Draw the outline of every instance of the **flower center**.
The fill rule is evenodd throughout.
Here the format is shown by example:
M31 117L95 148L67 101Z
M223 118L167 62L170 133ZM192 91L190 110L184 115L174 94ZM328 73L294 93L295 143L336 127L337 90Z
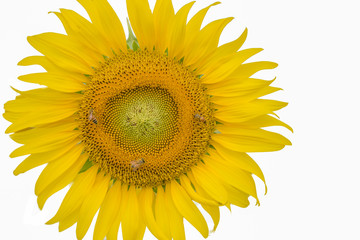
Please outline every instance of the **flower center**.
M109 99L106 105L106 115L104 115L104 120L105 124L104 128L106 133L112 136L114 142L121 148L133 153L141 152L145 153L151 151L158 152L165 147L172 141L175 134L178 130L177 124L178 114L177 105L167 91L158 87L154 88L148 87L139 87L125 91Z
M92 162L123 183L138 186L157 186L177 178L188 171L199 161L209 145L210 138L215 126L213 111L209 98L195 73L184 66L179 62L155 51L140 50L136 51L129 50L129 52L120 54L108 59L97 68L91 77L80 107L79 117L82 139Z

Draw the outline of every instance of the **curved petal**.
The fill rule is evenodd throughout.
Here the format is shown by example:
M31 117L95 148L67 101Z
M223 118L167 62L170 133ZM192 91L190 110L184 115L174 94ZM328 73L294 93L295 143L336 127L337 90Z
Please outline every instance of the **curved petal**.
M265 178L262 171L256 162L247 154L243 152L238 152L228 149L221 145L214 142L213 145L214 146L216 150L214 150L210 149L209 152L210 156L214 156L217 159L221 159L223 163L224 162L228 162L227 163L238 167L250 173L254 174L262 180L266 187L266 183Z
M122 24L121 24L120 20L111 6L107 0L95 0L97 1L89 0L78 0L79 3L85 8L89 15L91 20L94 25L102 34L107 40L109 44L108 48L113 50L115 52L121 51L126 52L127 50L126 39Z
M199 210L192 201L191 199L186 192L176 181L172 181L169 186L170 188L171 194L174 204L181 215L186 219L201 233L204 238L207 238L209 231L207 224L204 218Z
M216 229L219 223L220 219L220 212L219 207L215 205L201 204L201 205L204 209L211 217L214 223L214 227L213 227L212 231L213 233ZM230 198L228 199L231 201ZM230 197L230 195L228 196Z
M107 193L105 198L100 208L100 209L95 226L93 239L96 240L103 240L107 234L118 213L119 213L120 208L121 196L121 183L117 180Z
M223 132L220 134L213 134L212 140L231 150L241 152L264 152L281 150L283 148L287 145L291 145L291 143L288 139L277 133L272 132L261 129L240 129L236 131L233 129L236 132ZM225 127L221 130L224 131Z
M256 99L256 100L239 104L235 104L220 106L215 106L218 110L214 112L214 117L221 122L238 123L245 122L263 115L270 114L288 105L288 103L283 102L279 101L262 99Z
M206 198L198 193L194 188L191 183L187 176L183 175L180 178L181 185L185 190L190 197L195 201L202 204L215 205L217 205L217 202L211 199Z
M156 223L155 217L153 211L153 205L155 196L154 192L152 188L147 187L142 189L139 198L140 208L143 215L144 220L146 224L146 225L154 236L162 240L169 239L165 234L157 222Z
M39 166L44 164L55 160L75 146L80 141L77 139L73 140L67 141L55 149L47 152L44 152L32 154L20 163L14 171L14 175L18 175Z
M122 233L123 235L124 240L128 240L137 239L137 235L140 227L141 227L141 220L142 222L140 215L138 198L135 187L134 186L130 186L129 190L125 189L123 189L122 195L124 196L123 199L126 205L122 212L123 216L121 222Z
M35 185L35 194L38 195L52 182L58 177L60 176L68 170L75 162L83 151L85 147L81 144L77 144L69 151L60 157L56 160L49 163L44 169L40 175Z
M169 221L170 229L172 237L173 240L185 240L185 233L183 221L183 217L177 209L172 198L172 194L169 188L165 192L165 202L167 210L167 213L169 217Z
M212 22L207 25L197 34L194 33L194 37L191 42L187 43L190 45L185 46L184 53L187 55L184 59L184 65L190 65L199 66L203 65L211 54L213 54L216 49L217 48L220 36L223 30L228 23L234 19L232 18L226 18L224 19L216 20Z
M153 49L155 45L154 34L155 36L154 20L153 16L151 12L149 4L147 0L126 0L130 22L138 41L141 48Z
M59 148L63 146L65 142L71 141L77 138L78 138L79 134L76 130L71 132L63 132L62 135L54 136L54 138L49 139L45 142L38 142L36 141L30 142L18 148L11 153L10 156L12 158L29 154L45 152L51 151Z
M157 0L155 4L155 6L153 14L154 18L155 44L155 48L160 52L165 52L166 49L170 38L172 29L170 28L172 27L175 15L173 6L171 0Z
M94 216L98 210L104 199L109 186L110 179L109 175L104 176L103 172L98 173L94 184L91 188L91 190L82 204L80 210L77 222L76 233L78 239L82 239L85 235L92 221Z
M184 47L185 42L186 24L187 19L189 12L191 8L194 4L196 2L190 2L181 8L176 14L172 23L171 28L170 40L168 44L168 53L170 58L172 58L177 57L179 60L184 54L182 51Z
M111 56L113 53L110 47L109 49L109 44L101 32L90 22L86 19L81 16L77 13L71 10L65 9L60 9L60 12L53 12L59 19L62 23L64 27L66 32L69 36L73 40L84 45L91 51L93 51L94 58L99 60L99 61L103 60L103 55Z
M79 207L80 207L84 200L84 199L90 191L95 181L97 175L98 169L97 167L92 167L84 172L78 175L74 182L61 204L59 209L53 218L49 220L46 224L53 224L65 218L66 217Z
M167 238L167 239L171 239L171 233L169 221L169 216L168 216L166 207L165 202L165 195L164 190L160 185L157 189L157 193L155 203L155 217L158 224L164 232Z
M77 44L73 41L70 40L68 36L60 34L54 33L44 33L42 34L36 35L28 37L28 42L37 50L49 58L53 62L60 67L75 72L85 74L91 74L93 71L91 67L97 66L98 62L97 58L93 58L93 56L89 56L86 51L81 44Z
M88 159L88 155L84 153L79 158L69 169L60 176L57 178L52 182L38 195L37 202L40 209L42 209L44 205L48 198L68 185L73 182L76 177L79 173L85 163Z
M250 173L244 171L231 165L227 165L222 162L218 161L215 157L204 157L205 164L208 171L217 176L221 179L226 183L252 196L259 202L257 195L255 183Z
M201 186L204 191L221 205L223 205L228 202L228 198L227 193L224 187L217 177L215 177L205 170L203 164L200 165L202 166L196 166L192 168L192 171L187 173L193 183L197 185Z

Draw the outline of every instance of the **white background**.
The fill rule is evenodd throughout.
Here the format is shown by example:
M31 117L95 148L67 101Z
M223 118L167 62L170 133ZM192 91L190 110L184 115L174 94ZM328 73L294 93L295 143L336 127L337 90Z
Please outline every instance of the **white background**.
M228 16L234 16L235 20L225 29L221 42L227 42L238 36L246 26L250 31L245 47L261 47L266 50L251 60L271 60L279 63L279 67L262 75L269 78L277 76L274 86L281 86L284 90L269 97L289 102L289 106L278 112L282 120L290 124L295 130L294 134L279 128L273 128L291 139L294 145L279 152L256 154L252 155L262 168L266 177L269 189L268 194L264 196L264 187L258 182L261 207L254 207L254 200L248 209L233 208L231 214L226 208L222 209L220 224L216 232L210 235L209 240L228 239L256 240L269 239L285 240L322 239L360 239L359 227L360 223L359 165L360 133L359 125L360 119L359 83L360 53L360 18L358 1L308 0L299 1L281 0L223 0L221 5L209 11L206 22ZM33 189L36 180L41 171L41 167L16 177L11 173L23 158L11 159L7 156L18 146L4 134L0 134L1 148L0 187L0 239L49 239L58 240L75 239L75 227L58 234L57 225L48 226L44 224L57 210L65 191L60 192L49 200L42 212L38 210ZM15 79L19 76L29 72L41 71L40 67L19 67L16 63L24 57L37 54L26 41L27 36L49 31L64 32L55 15L46 13L63 8L73 9L85 15L84 11L75 0L15 0L3 2L0 11L0 52L1 104L14 98L15 94L10 90L9 85L25 90L30 86ZM110 0L124 24L126 19L125 0ZM203 239L188 223L186 224L187 239L193 240ZM194 6L191 15L206 5L210 1L200 0ZM0 118L1 127L0 132L4 132L9 123ZM175 9L188 2L184 0L174 0ZM93 226L85 238L91 239ZM144 239L154 239L148 232Z

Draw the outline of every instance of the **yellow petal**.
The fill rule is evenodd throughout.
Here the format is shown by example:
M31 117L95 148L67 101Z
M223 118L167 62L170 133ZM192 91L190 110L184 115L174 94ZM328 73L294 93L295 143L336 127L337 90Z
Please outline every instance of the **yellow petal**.
M129 186L125 184L124 183L121 187L120 192L121 190L121 195L120 208L116 215L116 216L113 222L110 227L110 228L106 237L106 239L111 240L117 240L120 223L122 221L124 212L128 205L128 194L127 196Z
M224 187L217 177L210 174L209 172L204 169L204 165L202 164L198 166L193 167L191 172L188 172L188 175L193 183L197 185L200 185L204 191L221 205L225 204L228 200L227 193Z
M204 238L207 238L209 231L207 224L204 218L200 212L186 192L176 181L172 181L170 187L171 191L171 195L174 202L174 204L181 215L186 219L201 233Z
M215 58L217 58L230 55L239 50L244 43L246 39L248 31L247 28L246 28L242 34L235 40L231 42L225 44L219 47L218 48L213 56Z
M81 206L77 223L76 232L77 239L83 239L92 221L94 216L98 210L104 199L109 185L110 179L110 175L104 176L103 172L98 173L94 184L91 188L91 190L84 201Z
M84 153L83 153L75 163L66 171L60 176L57 178L51 183L38 195L37 202L40 209L42 209L44 205L48 198L74 181L74 180L79 173L85 163L88 159L88 155Z
M13 88L13 90L22 95L16 96L16 100L20 100L32 101L35 103L39 103L41 102L42 104L47 103L58 106L57 105L57 104L62 105L68 104L74 102L78 102L82 99L83 95L78 93L66 93L54 90L47 88L39 88L26 91L20 91ZM37 106L35 107L41 107L39 106L41 105ZM25 104L25 101L24 102L23 104Z
M183 217L179 211L177 209L172 198L172 194L170 190L170 189L167 188L165 192L165 202L169 219L170 230L172 237L173 240L185 240L185 233L183 221ZM168 184L167 187L171 188Z
M238 67L238 68L228 77L241 79L250 77L259 71L269 69L273 69L277 67L278 65L277 63L266 61L258 61L260 62L255 62L243 64Z
M275 79L270 81L259 79L252 78L240 79L234 78L236 79L232 79L220 82L210 85L209 84L208 91L208 95L228 97L239 96L247 95L257 91L270 85Z
M187 193L193 200L202 204L217 205L217 201L216 203L214 200L206 198L203 196L198 193L200 192L195 191L195 190L191 184L192 184L188 178L187 176L183 175L180 178L181 185L185 190Z
M155 203L155 216L157 224L158 224L165 234L167 238L167 239L171 239L171 233L169 221L169 217L167 213L167 210L165 200L165 195L164 190L160 185L157 189L157 193Z
M53 161L75 146L75 145L79 143L77 139L76 140L68 141L63 143L63 145L58 148L55 149L48 152L45 152L32 154L28 157L21 163L18 166L14 171L14 175L18 175L43 164Z
M273 93L282 89L280 88L268 86L260 89L255 90L252 92L244 95L232 96L213 96L211 100L217 105L225 106L229 104L230 101L233 104L240 104L253 101L254 100L260 97Z
M38 111L34 109L32 112L22 113L20 118L17 118L15 122L6 129L6 133L16 132L22 130L29 128L35 127L44 124L54 122L67 118L72 115L78 110L76 106L73 107L69 106L69 108L49 108L48 111Z
M69 215L60 221L59 222L59 232L61 232L69 228L75 224L76 223L79 216L80 208L78 208L75 210Z
M192 43L199 33L202 23L210 7L220 4L220 2L216 2L214 3L209 5L198 12L191 18L186 27L185 46L188 48L190 48Z
M86 195L90 192L93 185L95 181L98 170L98 167L92 167L84 172L78 175L70 189L66 195L59 209L54 217L45 224L53 224L65 218L66 217L79 207L80 207L83 202Z
M281 126L286 128L292 132L293 132L293 129L287 124L283 122L278 119L268 115L263 115L252 119L248 121L242 122L237 124L235 123L231 123L231 125L235 128L240 128L257 129L265 127L274 126ZM224 125L228 125L229 124L224 122Z
M224 162L228 162L230 164L238 167L250 173L254 174L262 180L266 186L265 178L262 171L256 162L247 154L243 152L238 152L230 150L215 142L213 144L216 150L212 150L212 149L209 150L210 156L214 156L216 159L220 159Z
M93 239L96 240L103 240L107 234L118 213L119 213L120 208L121 196L121 184L118 180L115 183L110 189L107 193L102 205L101 205L98 217L96 222Z
M139 224L138 231L137 229L136 235L134 239L135 240L143 240L146 228L146 225L141 221Z
M214 117L221 122L237 123L244 122L257 117L268 114L272 114L273 112L278 110L288 105L287 103L279 101L262 99L258 99L253 101L239 104L233 104L225 106L215 106L218 110L214 112Z
M79 132L75 131L71 131L73 132L63 132L63 135L60 135L56 136L52 139L48 139L48 142L38 142L36 141L30 142L18 148L11 153L10 156L12 158L29 154L45 152L51 151L60 147L64 146L64 143L67 142L71 141L79 137Z
M141 219L139 209L138 197L137 196L136 190L134 186L130 186L129 190L128 191L125 189L122 194L124 196L123 200L127 206L124 208L122 213L123 215L121 222L122 232L124 240L129 240L136 239L141 223L140 225Z
M219 61L217 58L212 58L207 65L201 69L198 69L205 75L201 79L203 83L208 84L212 84L217 82L222 81L232 74L241 64L252 56L258 53L264 49L258 48L250 48L252 49L247 49L234 53L234 55L229 57L225 61L221 58L219 59L223 61Z
M126 0L127 5L128 13L131 25L138 40L140 47L144 49L145 48L152 50L155 45L154 37L155 33L154 24L154 19L150 9L149 4L147 0Z
M248 207L250 203L248 199L250 195L230 185L228 185L225 187L228 193L229 199L229 203L233 204L239 207L244 208ZM259 204L259 202L256 203Z
M17 78L22 81L31 83L35 83L46 86L50 88L58 91L67 92L76 92L81 91L85 89L85 85L86 79L84 79L82 75L82 77L76 78L77 76L76 75L68 76L60 74L46 72L42 73L34 73L26 75L20 76Z
M60 68L53 63L45 56L30 56L21 60L18 64L20 66L24 66L39 65L44 68L47 72L51 72L52 71L57 72ZM65 71L64 68L63 70Z
M214 227L213 227L212 231L213 233L216 229L219 223L220 219L220 213L219 208L218 206L203 204L201 204L201 205L207 213L208 212L212 219L214 223Z
M143 215L144 220L148 228L155 237L159 239L169 239L165 234L156 221L155 218L153 211L154 195L155 197L154 192L152 188L148 187L146 188L142 188L139 198L139 202L140 210ZM103 240L101 239L99 238L99 240Z
M160 52L165 52L166 49L170 38L170 33L172 29L173 19L175 15L173 7L172 2L171 0L157 0L155 4L153 15L154 16L155 44L156 49Z
M220 35L225 27L233 18L226 18L224 19L216 20L212 22L207 25L198 33L193 33L195 38L190 41L188 46L185 46L184 53L186 53L186 57L184 59L184 63L187 65L191 65L200 66L205 63L208 58L216 49L218 45Z
M82 144L78 144L74 146L74 147L54 161L50 162L44 169L40 175L35 185L35 194L38 195L50 184L58 177L68 170L75 162L83 151L84 150L84 146Z
M100 31L110 44L109 47L116 52L120 51L126 52L127 50L125 33L124 32L123 27L116 13L108 2L109 1L103 0L92 1L90 0L78 0L83 7L85 8L89 15L92 22L96 28Z
M287 145L291 145L291 143L288 139L277 133L272 132L261 129L230 129L222 128L221 131L224 131L220 134L214 134L212 138L214 141L231 150L241 152L260 152L275 151L280 150Z
M258 202L258 198L257 196L255 183L250 173L244 171L240 169L235 166L229 165L216 159L216 157L212 157L204 156L203 159L205 161L206 169L214 175L218 176L221 179L227 184L231 185L240 190L254 197Z
M185 42L186 25L187 17L191 8L195 2L190 2L181 8L176 14L172 23L171 31L170 40L168 44L168 53L170 58L172 58L176 57L179 59L184 56L182 51L184 47Z
M64 134L76 131L77 130L73 130L79 125L75 121L69 122L64 121L60 121L55 123L54 126L45 125L35 128L33 128L19 132L14 133L9 136L15 141L15 142L23 144L28 144L34 141L35 138L38 142L45 144L49 142L51 142L51 138L58 139L62 139L62 134Z
M37 50L49 58L53 62L60 67L72 71L84 74L91 74L93 71L91 67L96 66L98 62L97 59L94 59L90 56L83 56L87 53L81 48L83 48L81 44L77 44L69 39L68 36L60 34L54 33L43 33L38 35L28 37L28 42Z

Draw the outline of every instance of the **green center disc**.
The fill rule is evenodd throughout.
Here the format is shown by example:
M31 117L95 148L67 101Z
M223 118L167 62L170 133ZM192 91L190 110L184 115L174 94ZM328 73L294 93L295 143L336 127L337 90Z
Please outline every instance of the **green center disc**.
M144 86L131 89L122 92L114 97L110 98L106 105L106 110L104 116L105 130L114 140L118 146L128 151L145 152L158 152L172 141L177 130L178 114L177 106L170 94L164 89Z

